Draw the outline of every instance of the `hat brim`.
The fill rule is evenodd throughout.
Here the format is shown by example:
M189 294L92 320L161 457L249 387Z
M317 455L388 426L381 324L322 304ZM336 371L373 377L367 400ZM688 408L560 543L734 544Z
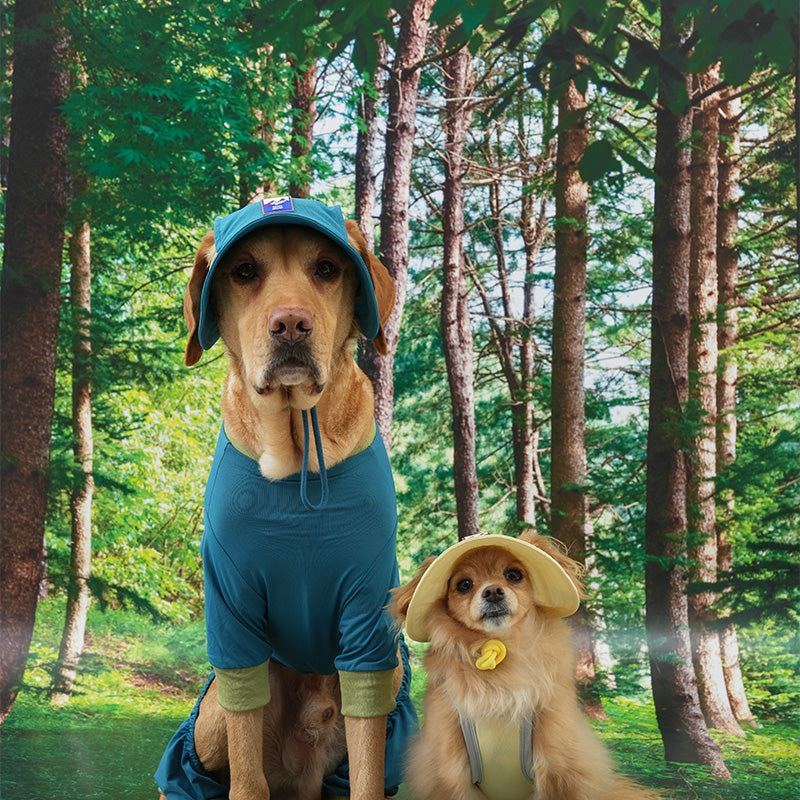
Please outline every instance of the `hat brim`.
M230 249L245 236L256 230L273 225L293 225L311 228L325 235L344 251L354 264L359 284L355 313L361 332L369 339L374 339L380 331L380 317L372 278L363 257L349 242L340 206L326 206L318 201L301 198L291 198L291 210L263 212L263 206L257 201L227 216L216 220L214 227L216 253L205 278L201 294L198 340L203 349L209 350L220 337L217 317L210 307L212 282L216 269Z
M508 536L497 534L480 534L465 539L450 547L437 557L421 578L408 607L406 619L406 630L410 638L419 642L430 641L429 621L433 606L447 594L449 580L454 566L466 554L477 549L494 546L508 550L526 569L534 591L534 603L549 615L564 617L571 615L579 608L580 596L575 585L561 565L548 554L528 542Z

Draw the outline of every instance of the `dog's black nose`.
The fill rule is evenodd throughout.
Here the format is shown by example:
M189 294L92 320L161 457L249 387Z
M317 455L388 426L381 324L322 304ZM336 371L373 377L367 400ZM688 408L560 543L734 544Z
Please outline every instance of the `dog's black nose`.
M486 602L496 603L502 601L504 598L504 592L503 588L497 585L492 585L484 589L482 593L482 597Z
M294 344L307 338L313 329L313 321L309 312L301 308L280 308L275 310L270 314L268 325L270 335L282 343Z

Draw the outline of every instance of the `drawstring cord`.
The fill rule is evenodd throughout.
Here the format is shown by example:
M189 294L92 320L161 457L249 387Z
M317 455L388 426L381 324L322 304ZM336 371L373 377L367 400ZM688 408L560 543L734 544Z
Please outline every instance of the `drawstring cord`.
M321 491L319 502L315 505L310 502L307 492L307 480L309 445L309 437L308 414L306 410L302 410L304 441L302 465L300 483L300 498L306 509L310 511L318 511L326 506L328 499L328 486L327 477L323 454L321 438L316 410L313 406L310 411L319 469Z

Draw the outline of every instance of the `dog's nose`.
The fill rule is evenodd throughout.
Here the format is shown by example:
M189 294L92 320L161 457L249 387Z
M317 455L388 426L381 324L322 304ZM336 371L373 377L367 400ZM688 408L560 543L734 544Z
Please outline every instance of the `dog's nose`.
M270 335L280 342L288 344L294 344L303 340L309 336L313 328L313 321L309 312L301 308L280 308L275 310L270 314L268 325Z
M504 599L504 591L502 587L498 585L493 585L485 588L482 593L482 598L486 601L493 603L497 603Z

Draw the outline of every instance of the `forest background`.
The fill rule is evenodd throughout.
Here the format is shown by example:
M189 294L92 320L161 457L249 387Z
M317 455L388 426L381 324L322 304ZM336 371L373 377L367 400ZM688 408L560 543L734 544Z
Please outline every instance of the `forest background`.
M680 797L782 797L796 792L798 699L797 548L800 531L800 274L798 270L798 18L794 2L529 2L414 0L406 4L313 2L84 2L62 6L49 0L19 0L2 11L3 71L2 490L2 797L141 797L166 737L189 708L205 669L199 548L204 484L218 430L224 356L216 349L190 370L183 366L182 298L194 250L214 218L258 197L291 193L336 203L357 219L397 281L399 304L388 331L388 359L359 343L359 359L376 386L378 420L390 450L398 494L400 567L408 578L423 558L480 529L513 534L529 527L562 540L587 567L590 594L575 624L582 701L627 771Z

